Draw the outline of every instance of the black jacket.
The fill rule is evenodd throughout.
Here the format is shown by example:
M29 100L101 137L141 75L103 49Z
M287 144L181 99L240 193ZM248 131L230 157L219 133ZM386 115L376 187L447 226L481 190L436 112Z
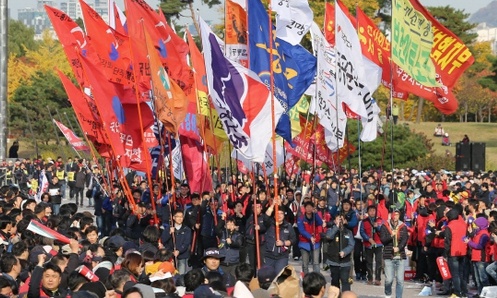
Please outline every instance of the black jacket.
M226 258L221 262L226 265L239 264L239 251L243 244L244 240L242 235L237 230L229 231L225 228L225 222L223 219L216 228L216 232L220 240L220 253ZM231 238L231 243L229 244L226 242L227 238Z
M406 259L405 248L407 244L408 238L408 232L406 226L400 219L396 227L392 226L391 221L387 221L381 226L380 231L380 239L384 246L383 255L385 259L393 259L394 257L393 246L394 248L394 239L391 234L396 231L397 238L396 245L399 249L401 259Z

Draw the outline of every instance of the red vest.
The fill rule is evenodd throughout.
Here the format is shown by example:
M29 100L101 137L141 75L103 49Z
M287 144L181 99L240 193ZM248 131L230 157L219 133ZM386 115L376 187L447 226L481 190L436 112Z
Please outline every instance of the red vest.
M423 246L426 244L426 238L425 240L426 235L426 231L427 225L429 220L434 220L434 219L432 215L427 215L429 216L425 217L418 215L416 221L417 228L418 240L419 241L421 242Z
M376 218L375 222L379 225L377 226L379 227L375 228L375 232L373 235L373 227L369 218L365 218L367 219L362 220L362 225L366 234L367 234L370 239L372 237L376 244L381 244L381 240L379 234L382 223L383 225L383 220L380 218ZM363 243L364 247L369 248L372 244L368 241L363 241Z
M490 241L487 241L487 242L483 248L479 250L477 249L472 249L471 252L471 261L478 262L489 262L490 260ZM472 242L477 243L479 243L482 236L485 235L490 238L490 237L489 233L487 229L479 231L474 237L473 236Z
M309 221L305 218L305 214L301 216L303 216L304 217L303 222L305 231L307 232L315 238L315 243L319 243L320 241L320 235L323 230L323 229L322 225L316 225L315 222L314 217L313 219ZM310 243L310 239L308 239L301 234L299 234L299 241L301 242ZM316 214L315 214L316 217L320 215Z
M451 229L452 239L450 239L451 246L450 249L450 256L466 256L467 252L467 244L462 240L466 235L466 231L467 227L466 222L459 216L458 220L453 220L448 223L448 227Z

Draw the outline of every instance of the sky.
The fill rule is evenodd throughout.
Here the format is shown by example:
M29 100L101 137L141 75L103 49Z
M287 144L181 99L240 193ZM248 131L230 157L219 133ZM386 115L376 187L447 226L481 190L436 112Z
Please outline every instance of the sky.
M492 0L420 0L421 3L426 6L444 6L449 5L457 9L463 9L469 13L473 13L489 4ZM26 7L36 7L37 0L8 0L8 5L11 12L11 17L16 18L17 16L17 10ZM209 10L207 5L196 4L195 7L199 10L202 17L207 20L212 20L216 21L216 15L218 15L217 9L215 8ZM190 15L189 11L184 13L187 18L180 19L179 24L191 23ZM153 7L157 7L159 0L145 0ZM118 5L123 8L123 0L117 0ZM200 3L203 1L195 0L195 3ZM54 0L58 3L62 0Z

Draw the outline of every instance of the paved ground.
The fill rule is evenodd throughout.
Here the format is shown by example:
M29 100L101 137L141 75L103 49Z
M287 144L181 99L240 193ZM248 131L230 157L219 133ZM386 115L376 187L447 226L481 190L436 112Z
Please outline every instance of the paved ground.
M384 280L382 280L382 286L367 285L364 281L360 282L356 281L351 285L351 289L361 298L371 297L385 297L384 292ZM424 285L406 281L404 284L404 290L403 297L411 297L418 296ZM290 264L295 267L298 272L301 272L301 265L299 261L295 261L291 260ZM321 272L326 278L328 282L331 282L330 274L329 271L325 271L321 270ZM430 296L433 297L447 297L445 296ZM395 285L392 290L395 294ZM395 297L395 295L392 296Z

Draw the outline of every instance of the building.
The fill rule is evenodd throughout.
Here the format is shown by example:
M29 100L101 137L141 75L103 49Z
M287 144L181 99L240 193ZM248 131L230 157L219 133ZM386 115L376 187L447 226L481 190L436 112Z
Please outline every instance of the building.
M60 3L60 9L67 13L73 20L77 20L79 18L83 19L83 17L80 4L79 5L79 0L68 0ZM108 0L86 0L86 3L90 6L107 22L108 20Z
M35 32L35 36L40 36L43 31L51 28L51 24L49 18L44 10L40 10L36 8L26 8L18 10L18 20L28 27L33 28Z
M487 27L486 23L481 23L475 28L475 32L478 34L477 41L480 42L490 42L492 52L494 55L497 54L497 27Z
M37 8L26 8L18 10L18 20L27 26L35 29L35 39L39 39L43 31L52 27L49 19L44 8L44 5L48 5L57 8L56 1L52 0L37 0ZM83 19L81 8L78 0L68 0L59 4L59 9L63 11L75 21L79 18ZM108 0L87 0L86 2L106 21L108 21Z

